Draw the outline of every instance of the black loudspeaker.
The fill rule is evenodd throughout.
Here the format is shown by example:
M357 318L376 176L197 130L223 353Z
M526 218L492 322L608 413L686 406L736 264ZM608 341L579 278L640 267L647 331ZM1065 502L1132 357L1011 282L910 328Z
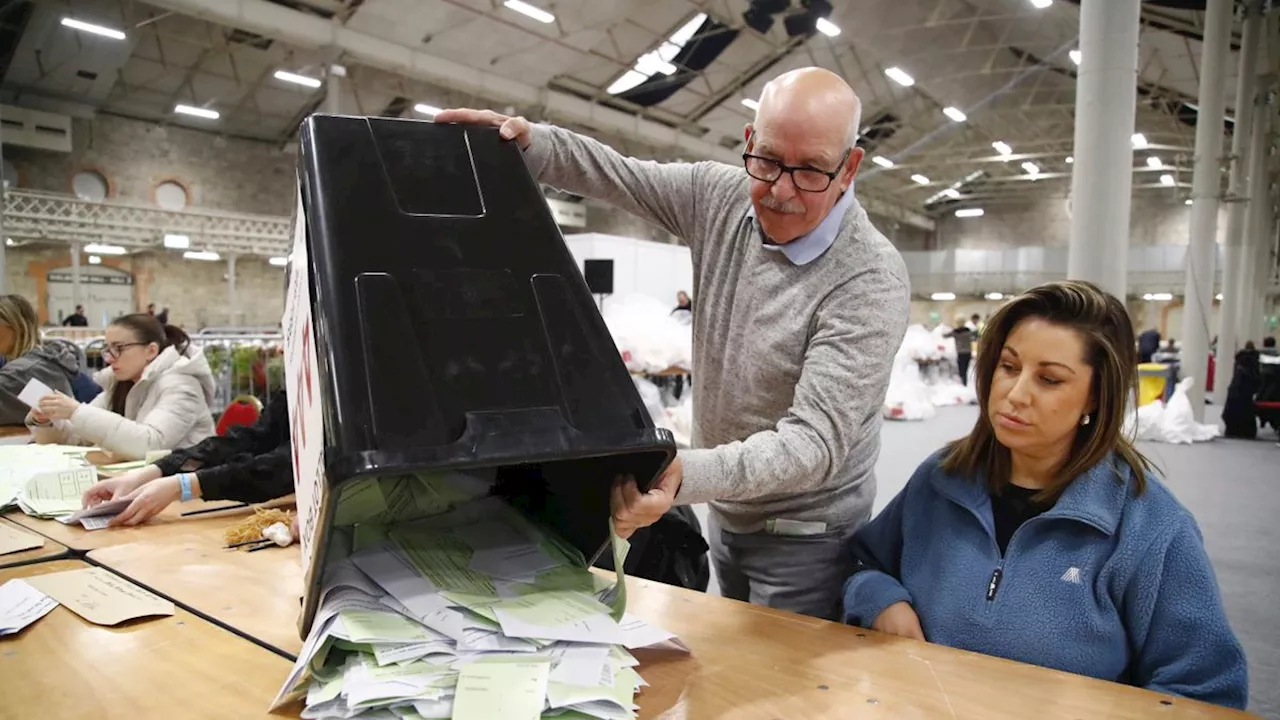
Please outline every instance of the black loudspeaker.
M599 295L609 295L613 293L613 285L614 263L612 259L595 260L589 259L584 261L584 278L592 294Z

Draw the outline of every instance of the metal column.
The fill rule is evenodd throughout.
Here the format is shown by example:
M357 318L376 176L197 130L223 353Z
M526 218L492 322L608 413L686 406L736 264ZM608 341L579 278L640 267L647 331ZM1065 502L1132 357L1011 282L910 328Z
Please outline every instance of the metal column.
M1133 165L1131 140L1135 125L1140 0L1082 0L1080 14L1080 48L1082 59L1077 83L1068 278L1092 281L1122 300L1126 297Z
M1238 319L1237 331L1240 344L1252 340L1257 341L1261 326L1262 304L1261 295L1265 290L1265 269L1259 266L1268 249L1270 218L1272 207L1268 169L1269 149L1269 126L1274 120L1270 115L1276 111L1274 104L1270 103L1269 82L1271 78L1265 72L1264 66L1260 64L1250 145L1251 149L1249 172L1249 203L1242 257L1243 272L1239 292L1242 299Z
M344 85L345 69L340 66L332 65L326 69L325 78L325 96L323 106L325 114L342 114L342 100L341 95Z
M1195 379L1188 396L1197 422L1203 422L1210 323L1213 311L1217 222L1220 188L1220 166L1223 146L1225 101L1224 90L1232 21L1232 0L1210 0L1207 4L1199 90L1199 114L1197 118L1190 235L1187 259L1182 328L1181 375Z
M1245 6L1242 40L1235 97L1235 123L1233 131L1228 191L1229 203L1226 232L1224 237L1223 298L1219 308L1219 327L1214 384L1214 402L1220 405L1225 403L1227 392L1233 377L1235 352L1242 346L1237 333L1240 312L1244 299L1241 291L1245 273L1244 237L1247 214L1247 173L1250 157L1256 74L1259 41L1264 23L1262 10L1263 0L1252 0Z
M0 177L0 295L5 293L7 284L7 262L6 258L8 239L4 226L5 206L5 178ZM3 168L3 138L0 136L0 168ZM0 169L0 176L4 173Z
M227 258L228 307L228 325L235 326L239 324L236 319L237 311L237 294L236 267L237 255L233 254L229 254Z
M81 265L81 258L82 252L80 244L76 243L72 243L70 247L72 279L73 308L82 304Z

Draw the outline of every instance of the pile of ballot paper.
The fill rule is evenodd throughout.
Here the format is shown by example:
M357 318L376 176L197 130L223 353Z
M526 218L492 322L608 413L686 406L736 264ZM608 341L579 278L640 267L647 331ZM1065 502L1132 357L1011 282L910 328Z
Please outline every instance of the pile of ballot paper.
M645 683L634 669L639 663L627 650L664 644L684 649L670 633L625 614L625 582L615 583L588 570L583 556L548 529L537 525L498 498L483 496L489 483L454 474L400 478L398 483L372 481L348 487L337 507L335 525L351 524L351 554L330 563L324 572L319 607L308 638L274 706L305 696L304 718L500 718L516 720L545 717L619 719L635 717L634 696ZM614 567L622 568L628 545L613 535ZM416 520L385 522L424 511L435 513Z
M21 446L0 446L0 509L16 504L26 514L42 518L53 518L69 515L80 509L82 494L97 481L96 469L85 460L85 454L93 448L54 445L25 445Z

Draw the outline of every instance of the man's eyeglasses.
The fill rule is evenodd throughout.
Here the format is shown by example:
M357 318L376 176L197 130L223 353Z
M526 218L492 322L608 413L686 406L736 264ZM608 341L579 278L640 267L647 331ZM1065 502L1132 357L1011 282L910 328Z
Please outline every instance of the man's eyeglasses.
M799 191L818 193L826 191L844 168L852 150L851 148L844 153L836 171L830 172L808 166L793 167L785 165L773 159L748 153L743 154L745 169L752 178L769 183L777 182L784 172L791 175L792 182Z
M138 346L143 346L150 343L135 342L130 343L119 343L109 344L105 346L102 352L104 356L114 358L119 358L124 351L131 347Z

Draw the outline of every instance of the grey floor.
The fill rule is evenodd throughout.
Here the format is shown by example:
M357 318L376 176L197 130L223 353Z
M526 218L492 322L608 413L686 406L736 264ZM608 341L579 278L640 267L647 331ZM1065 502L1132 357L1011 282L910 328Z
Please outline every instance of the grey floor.
M1249 710L1267 719L1280 720L1280 450L1269 429L1261 441L1220 440L1191 446L1143 443L1140 448L1162 469L1166 483L1197 518L1222 591L1229 618L1248 655L1251 692ZM967 433L976 416L976 407L943 408L933 420L916 423L887 423L882 434L882 449L877 468L879 486L875 506L876 513L901 489L919 463L947 441ZM1218 411L1208 407L1206 422L1217 422ZM705 506L696 508L705 526ZM710 592L718 592L714 576Z

